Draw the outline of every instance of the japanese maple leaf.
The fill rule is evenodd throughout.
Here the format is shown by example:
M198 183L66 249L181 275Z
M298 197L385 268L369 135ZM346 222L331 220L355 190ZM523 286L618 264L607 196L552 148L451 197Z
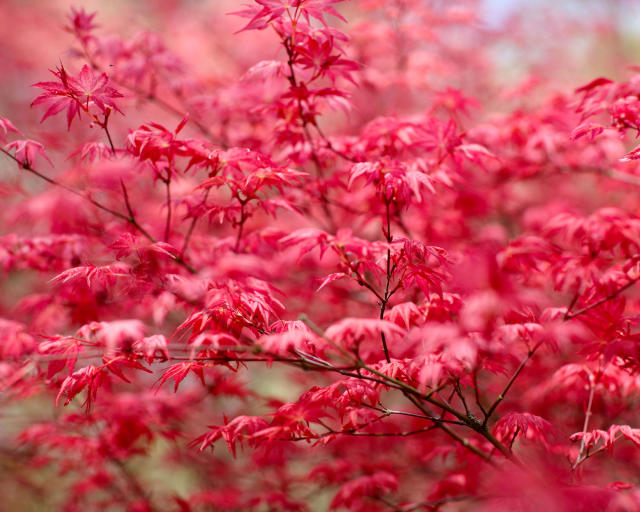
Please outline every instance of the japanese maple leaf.
M255 6L251 6L244 10L231 13L229 14L250 18L250 22L240 31L256 29L254 30L261 30L267 27L269 23L280 18L287 12L292 16L302 14L308 22L310 17L315 18L326 25L324 18L324 14L328 14L336 17L345 22L347 21L330 5L344 0L255 0L261 7Z
M334 83L339 75L355 84L351 76L351 72L356 71L360 68L356 62L342 58L341 54L334 41L333 37L329 35L322 39L314 38L309 38L304 45L298 45L296 63L307 69L313 69L316 76L328 76ZM334 54L334 50L339 51Z
M332 510L344 507L354 509L354 505L358 505L362 502L365 502L365 498L374 497L378 495L396 490L398 485L398 478L393 474L387 471L378 471L370 475L361 476L347 482L341 486L332 501L329 508Z
M86 37L91 31L100 26L94 23L94 19L97 14L97 12L89 13L82 8L78 9L71 7L71 12L68 17L70 25L64 28L69 32L74 33Z
M87 390L87 397L82 406L87 406L87 411L90 410L92 402L94 401L97 393L97 389L100 385L102 380L102 367L97 367L90 365L76 371L65 379L61 386L55 402L57 407L61 397L66 397L64 405L67 406L73 399L77 395L86 388Z
M235 418L222 427L212 426L210 431L189 443L193 446L200 444L200 452L212 445L219 439L224 439L234 457L236 456L236 443L250 437L255 433L270 426L262 417L254 416L246 416L242 415Z
M79 117L82 110L96 120L89 110L94 105L106 117L112 109L122 113L113 100L123 95L108 85L109 79L105 73L97 74L86 64L76 77L70 76L62 65L54 71L50 70L59 81L47 82L39 82L33 85L45 91L32 102L32 106L47 102L52 102L42 118L41 122L47 118L60 112L66 108L68 129L75 115Z
M527 412L522 413L510 412L505 415L494 425L493 430L497 438L501 440L506 441L513 439L519 434L528 439L540 442L546 444L554 435L553 426L545 419Z
M176 392L180 384L189 373L192 372L198 377L204 386L204 376L203 369L204 367L202 363L189 361L189 362L179 363L168 367L157 383L158 388L171 379L173 379L175 383L174 392Z
M309 22L309 17L315 18L325 25L324 15L327 14L338 18L344 22L348 21L336 11L331 5L340 2L344 0L300 0L300 9L307 22ZM276 2L270 2L273 3L287 3L283 0L276 0Z
M5 137L9 132L13 132L22 135L22 133L15 127L11 121L5 118L0 118L0 141L7 142Z
M592 448L597 445L599 441L603 441L602 448L611 448L615 442L623 438L630 440L637 446L640 446L640 429L630 427L629 425L611 425L607 431L599 429L571 434L570 439L575 442L579 440L583 442L586 448Z
M39 155L46 159L53 166L52 162L45 153L45 149L43 145L33 140L15 140L6 145L5 148L7 151L12 149L15 150L15 158L17 162L25 168L30 167L34 164L37 155Z
M119 110L113 101L113 98L123 97L120 93L108 85L108 77L104 72L97 76L89 66L84 65L77 78L72 78L69 80L78 96L88 107L89 102L93 102L102 112L106 112L106 107L110 107L115 110Z

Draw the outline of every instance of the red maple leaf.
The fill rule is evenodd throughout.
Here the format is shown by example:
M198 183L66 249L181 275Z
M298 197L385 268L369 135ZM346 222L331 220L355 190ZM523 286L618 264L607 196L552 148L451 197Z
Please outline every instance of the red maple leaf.
M86 64L76 77L70 76L62 65L55 70L50 70L59 81L45 82L39 82L33 85L45 91L32 102L32 106L47 102L52 102L42 118L41 121L66 109L68 129L75 115L79 117L82 110L96 122L102 124L90 111L90 107L96 107L103 115L108 116L112 110L122 113L113 100L123 95L109 85L109 78L105 73L97 74Z

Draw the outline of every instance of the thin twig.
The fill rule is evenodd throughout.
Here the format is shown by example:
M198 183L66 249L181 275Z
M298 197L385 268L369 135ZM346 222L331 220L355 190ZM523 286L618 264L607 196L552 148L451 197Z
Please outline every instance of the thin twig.
M393 272L391 265L391 251L388 247L386 257L386 279L384 293L380 305L379 319L383 320L386 308L391 295L389 290ZM383 234L385 235L387 243L391 244L393 240L391 233L390 206L389 202L385 196L386 218L386 229L383 227ZM381 338L384 354L387 362L390 363L391 361L385 333L381 330ZM395 264L393 268L395 270Z
M585 417L583 425L582 433L586 434L592 414L592 406L595 392L596 384L594 377L590 373L589 378L589 383L590 389L587 407L585 414ZM584 436L583 435L581 442L578 456L572 467L574 471L583 460L584 450L586 445Z
M473 375L473 380L474 392L475 400L476 404L485 417L486 417L486 411L481 402L478 385L477 378L477 370L474 370Z
M303 107L302 99L298 97L297 102L298 112L302 126L303 132L310 147L311 157L314 163L318 177L323 179L324 175L324 170L314 146L314 142L308 127L309 123ZM290 74L286 77L293 89L297 88L299 84L297 80L295 70L293 65L294 53L294 44L291 37L284 37L282 42L287 54L287 63ZM331 227L331 231L335 231L336 224L331 211L328 206L329 203L322 188L323 187L319 187L320 202L324 213ZM316 124L315 118L311 124Z
M111 110L109 109L108 108L104 115L104 120L101 124L101 126L105 132L107 138L113 155L115 155L116 151L108 126L109 117Z
M182 259L188 247L193 233L199 217L196 215L194 215L187 231L183 245L179 255ZM203 206L206 202L211 189L207 189L204 195L201 204Z
M243 235L244 225L247 218L245 211L245 207L246 201L240 200L241 207L240 214L240 219L236 225L239 226L236 236L233 252L238 253L240 245L241 240Z
M167 215L166 213L164 236L164 242L168 243L170 234L171 220L172 214L171 193L170 186L171 182L171 178L170 173L164 182L166 189Z
M589 305L571 314L565 314L564 320L569 320L581 315L617 297L621 293L632 286L640 280L640 276L632 279L622 286L613 292L608 295Z
M527 363L543 343L539 342L530 350L527 355L522 361L501 392L485 414L483 425L486 426L493 413L503 400L515 381L522 371Z
M357 356L345 350L328 337L322 330L305 315L300 315L300 320L306 323L312 331L319 335L338 350L357 364L359 368L371 373L378 377L384 382L391 383L403 392L408 399L426 415L433 416L423 405L419 400L423 400L451 414L463 423L484 437L509 460L520 467L523 466L514 455L486 428L486 424L481 423L476 419L458 411L447 403L437 400L432 396L435 391L425 395L417 389L393 377L387 375L369 366ZM439 427L452 437L456 439L461 443L484 458L490 461L490 455L485 453L471 445L466 440L444 425L438 423ZM357 374L358 378L366 378L361 374Z
M156 239L140 225L132 214L132 209L123 183L121 182L125 196L125 202L129 215L125 215L115 210L108 207L89 196L39 172L32 167L29 163L20 161L13 155L3 148L0 148L0 151L13 160L23 169L45 181L85 200L97 208L110 214L130 224L139 232L152 243L156 243ZM193 274L197 273L195 269L185 261L182 257L178 256L173 260Z

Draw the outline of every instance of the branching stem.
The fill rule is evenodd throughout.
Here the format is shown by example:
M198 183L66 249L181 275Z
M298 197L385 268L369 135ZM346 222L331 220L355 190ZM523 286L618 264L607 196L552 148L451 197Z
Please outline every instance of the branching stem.
M504 399L518 377L523 370L527 363L542 344L542 342L538 342L532 349L531 348L516 370L512 375L501 392L485 414L485 418L483 424L485 428L489 420L496 409Z

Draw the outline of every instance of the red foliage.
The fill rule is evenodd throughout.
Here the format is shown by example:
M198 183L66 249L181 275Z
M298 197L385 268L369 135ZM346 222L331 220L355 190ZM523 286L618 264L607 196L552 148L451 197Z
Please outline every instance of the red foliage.
M74 43L33 102L43 125L15 106L0 121L1 153L9 165L3 174L0 249L0 399L25 421L0 437L0 490L5 481L64 510L192 511L351 510L357 511L514 510L634 511L640 507L637 483L640 421L635 404L640 387L640 265L639 152L632 139L640 135L640 76L634 68L628 81L598 78L563 95L536 76L506 91L490 80L499 72L486 51L493 36L479 29L469 3L377 0L256 0L227 18L215 17L215 33L186 24L177 1L158 2L158 16L187 37L193 29L199 48L169 50L160 36L144 31L127 38L101 32L102 15L72 8L65 31ZM36 16L25 6L0 7L0 18ZM23 69L11 51L0 52L8 70ZM42 485L43 476L58 475L51 488Z

